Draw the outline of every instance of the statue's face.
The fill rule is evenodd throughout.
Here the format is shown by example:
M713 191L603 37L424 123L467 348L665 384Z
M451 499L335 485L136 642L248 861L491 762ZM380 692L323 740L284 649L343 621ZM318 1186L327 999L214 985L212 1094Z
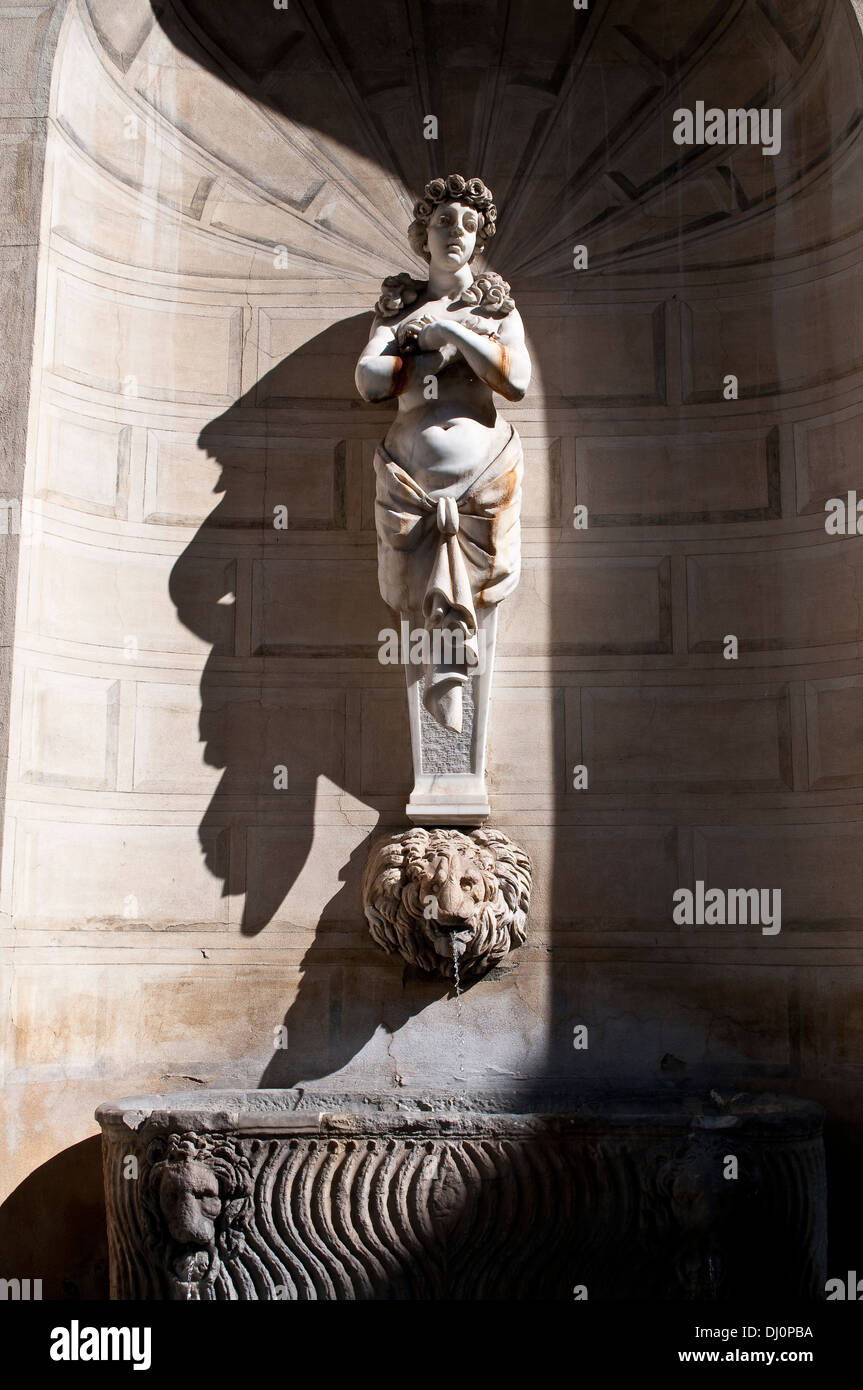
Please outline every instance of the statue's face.
M479 213L472 206L457 202L446 202L436 206L430 218L427 229L427 243L432 265L455 271L460 269L469 262L475 251L479 226Z
M473 857L452 851L441 853L433 849L425 856L425 869L421 881L424 898L429 892L435 896L437 906L434 920L447 929L470 928L487 897L487 884L481 868Z
M193 1160L167 1168L162 1178L159 1191L159 1200L162 1213L171 1236L178 1242L186 1244L208 1244L214 1239L215 1222L222 1210L217 1178L205 1164Z
M475 855L461 853L449 847L443 851L431 846L419 871L419 899L423 906L423 931L427 942L437 954L448 961L452 959L454 937L461 952L465 950L476 933L482 909L495 892Z

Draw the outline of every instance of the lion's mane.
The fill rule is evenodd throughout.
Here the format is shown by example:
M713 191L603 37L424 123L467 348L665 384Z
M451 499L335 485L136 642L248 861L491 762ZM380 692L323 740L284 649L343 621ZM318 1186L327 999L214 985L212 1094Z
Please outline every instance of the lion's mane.
M502 832L491 828L478 829L468 834L458 830L417 827L381 841L372 849L365 871L362 892L365 913L373 940L390 954L396 954L423 971L453 978L455 965L434 949L432 927L423 909L429 881L429 858L436 853L459 854L478 870L485 888L484 898L471 918L462 924L471 933L459 957L459 976L464 983L482 976L511 950L524 943L531 882L531 863L525 852Z

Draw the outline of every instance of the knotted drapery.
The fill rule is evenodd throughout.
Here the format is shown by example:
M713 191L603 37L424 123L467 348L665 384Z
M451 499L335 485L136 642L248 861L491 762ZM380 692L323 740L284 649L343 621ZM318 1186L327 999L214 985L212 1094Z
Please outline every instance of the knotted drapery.
M462 688L479 663L477 608L492 608L516 588L520 571L520 514L523 461L520 438L513 428L504 448L457 497L428 494L380 445L375 456L379 583L383 599L398 613L421 619L428 632L461 634L461 640L451 644L461 659L426 664L423 704L442 725L460 733L462 725ZM448 649L443 643L436 643L432 650Z

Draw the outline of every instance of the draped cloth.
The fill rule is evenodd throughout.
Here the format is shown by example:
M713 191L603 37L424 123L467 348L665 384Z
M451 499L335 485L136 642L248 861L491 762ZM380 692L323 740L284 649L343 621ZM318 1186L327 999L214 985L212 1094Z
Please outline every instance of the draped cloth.
M520 571L520 514L523 468L521 440L513 427L505 447L457 497L427 494L380 444L375 455L379 585L383 599L397 612L422 618L433 654L454 652L461 660L433 660L424 664L425 683L422 702L439 723L459 733L462 727L462 689L480 664L477 609L492 609L516 588ZM448 630L448 639L433 638Z

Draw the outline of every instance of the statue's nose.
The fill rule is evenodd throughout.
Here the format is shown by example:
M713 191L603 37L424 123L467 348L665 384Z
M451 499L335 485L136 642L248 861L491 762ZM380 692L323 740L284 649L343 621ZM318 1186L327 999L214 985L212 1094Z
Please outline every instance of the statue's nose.
M444 880L438 892L439 907L447 916L459 916L462 905L462 897L456 873L449 873Z

